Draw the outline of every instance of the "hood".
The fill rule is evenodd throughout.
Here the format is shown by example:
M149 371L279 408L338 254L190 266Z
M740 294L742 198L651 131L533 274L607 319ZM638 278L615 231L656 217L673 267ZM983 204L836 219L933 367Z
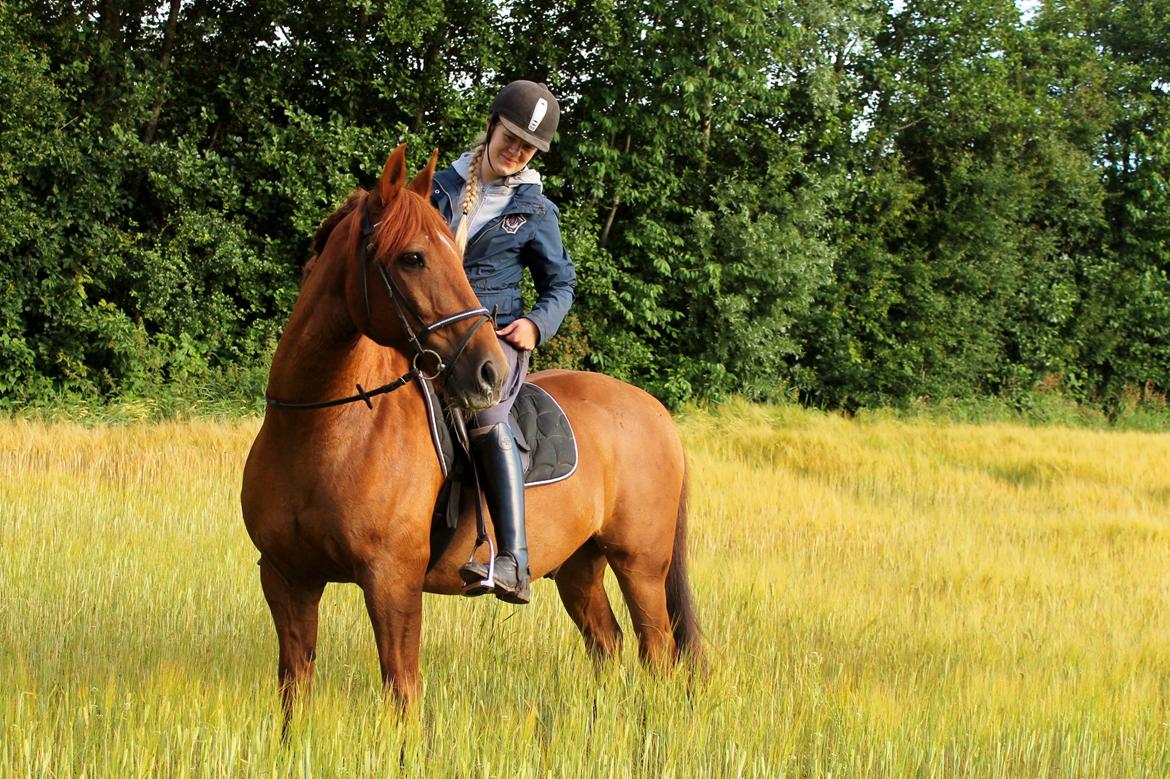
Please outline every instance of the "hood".
M516 173L502 179L497 179L485 183L495 186L501 185L511 187L517 187L521 185L536 185L542 188L541 173L527 166ZM451 165L466 183L469 177L470 163L473 156L473 152L466 152Z

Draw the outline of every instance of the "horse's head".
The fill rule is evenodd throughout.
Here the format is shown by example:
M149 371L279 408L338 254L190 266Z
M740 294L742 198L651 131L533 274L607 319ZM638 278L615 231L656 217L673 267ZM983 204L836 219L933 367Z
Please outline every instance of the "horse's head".
M437 149L427 167L406 184L405 144L398 147L387 160L379 185L367 194L361 209L358 250L365 259L346 287L349 311L362 333L379 344L396 348L411 358L416 369L426 376L438 374L448 398L456 405L472 409L486 408L499 400L509 370L487 312L482 309L463 271L462 259L449 228L429 199L437 155Z

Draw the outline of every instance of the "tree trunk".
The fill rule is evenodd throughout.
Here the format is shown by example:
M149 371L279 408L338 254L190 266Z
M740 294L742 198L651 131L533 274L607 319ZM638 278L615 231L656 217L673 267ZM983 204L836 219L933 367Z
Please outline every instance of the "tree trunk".
M98 111L104 114L111 114L113 92L116 81L115 63L117 58L115 53L122 50L119 32L122 26L122 4L117 0L101 0L98 7L99 53L100 60L96 64L94 82L94 100Z
M416 134L422 131L428 109L440 99L435 85L446 80L445 66L444 45L447 30L445 26L439 26L430 34L427 49L423 59L423 70L420 76L417 108L410 127L411 132Z
M608 240L609 234L616 215L616 212L620 204L620 199L619 195L615 193L612 200L611 207L599 241L600 248L604 248ZM628 155L631 147L631 135L627 133L624 154Z
M143 135L143 142L150 145L153 141L156 133L166 91L166 77L174 45L181 0L170 0L168 17L164 30L164 37L159 64L159 79L158 92L147 127Z

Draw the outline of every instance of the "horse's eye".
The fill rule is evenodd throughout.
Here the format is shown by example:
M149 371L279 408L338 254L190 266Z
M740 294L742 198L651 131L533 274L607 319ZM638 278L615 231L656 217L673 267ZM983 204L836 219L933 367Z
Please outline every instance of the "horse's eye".
M422 253L416 252L407 252L400 255L398 262L403 267L407 269L418 269L425 266L425 259Z

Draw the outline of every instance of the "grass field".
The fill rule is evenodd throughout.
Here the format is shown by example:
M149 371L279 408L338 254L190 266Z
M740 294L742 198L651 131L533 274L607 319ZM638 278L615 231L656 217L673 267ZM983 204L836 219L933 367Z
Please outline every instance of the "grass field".
M404 719L381 698L371 631L356 587L336 585L325 591L315 697L297 716L290 744L281 747L275 685L276 643L236 501L243 459L258 423L185 422L95 427L11 420L0 423L0 776L426 776L445 777L940 776L1167 776L1170 761L1170 435L841 418L796 410L740 406L680 416L692 468L691 560L698 612L707 636L709 673L653 677L638 666L625 613L627 644L622 660L595 673L550 581L539 582L531 607L427 596L422 665L425 697L416 715Z

